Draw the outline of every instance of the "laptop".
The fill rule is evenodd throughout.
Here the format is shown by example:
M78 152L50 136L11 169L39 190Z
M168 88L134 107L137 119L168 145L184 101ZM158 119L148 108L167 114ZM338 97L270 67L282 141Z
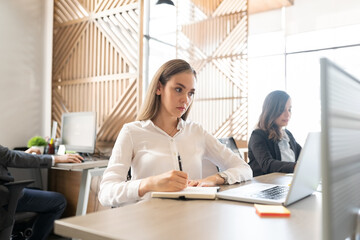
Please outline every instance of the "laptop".
M256 183L252 182L242 186L217 193L217 197L220 199L248 202L254 203L282 205L287 206L312 194L317 188L321 177L320 172L320 132L313 132L308 134L305 144L298 159L290 186L260 183Z

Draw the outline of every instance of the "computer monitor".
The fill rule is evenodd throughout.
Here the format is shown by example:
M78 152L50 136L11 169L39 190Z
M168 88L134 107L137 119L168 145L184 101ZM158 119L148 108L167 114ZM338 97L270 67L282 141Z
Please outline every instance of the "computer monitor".
M322 130L321 134L322 154L322 195L323 207L322 220L323 224L322 237L323 240L332 240L355 239L355 231L359 231L359 227L360 223L358 217L360 206L360 101L360 81L326 58L320 59L321 71L321 126Z
M80 153L94 153L95 149L96 135L96 112L73 112L71 113L65 113L62 115L61 132L61 143L64 144L67 151L74 151Z

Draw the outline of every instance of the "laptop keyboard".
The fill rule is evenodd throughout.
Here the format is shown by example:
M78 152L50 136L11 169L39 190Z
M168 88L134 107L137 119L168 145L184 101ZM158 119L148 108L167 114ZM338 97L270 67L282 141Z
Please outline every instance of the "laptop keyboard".
M286 196L289 190L289 187L287 186L275 186L261 191L257 193L252 195L252 197L262 198L267 199L273 199L275 200L283 198Z
M86 162L90 161L94 161L94 158L90 157L83 157L83 161Z
M92 154L84 153L79 153L79 155L83 157L83 162L94 161L95 159Z

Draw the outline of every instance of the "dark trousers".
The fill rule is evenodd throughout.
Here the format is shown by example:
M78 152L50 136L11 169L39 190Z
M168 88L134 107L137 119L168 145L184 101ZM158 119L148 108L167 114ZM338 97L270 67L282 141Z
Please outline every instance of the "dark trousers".
M34 223L33 228L33 234L30 239L35 239L37 240L46 239L52 230L55 220L60 218L66 207L66 199L61 193L40 190L34 189L25 188L23 191L23 196L19 200L16 212L37 212L38 216Z

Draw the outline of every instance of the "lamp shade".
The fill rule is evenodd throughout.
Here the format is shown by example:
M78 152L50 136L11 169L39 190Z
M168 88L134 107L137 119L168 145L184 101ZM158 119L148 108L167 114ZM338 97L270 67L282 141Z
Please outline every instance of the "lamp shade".
M156 4L158 5L159 4L167 4L175 6L174 5L174 4L172 0L158 0Z

